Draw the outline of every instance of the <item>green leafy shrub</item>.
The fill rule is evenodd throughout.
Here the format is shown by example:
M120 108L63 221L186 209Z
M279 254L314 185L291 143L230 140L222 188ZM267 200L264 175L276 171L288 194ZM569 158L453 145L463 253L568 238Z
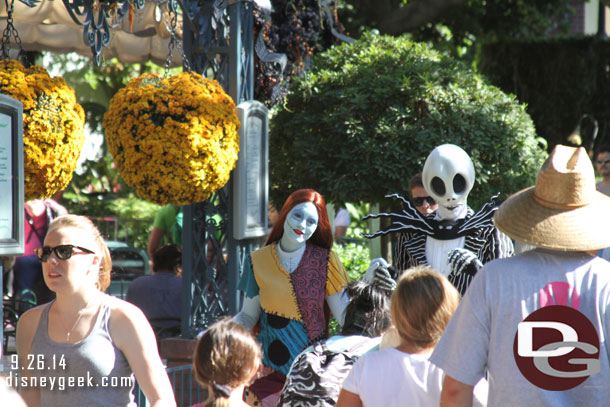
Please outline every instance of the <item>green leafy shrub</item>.
M470 68L424 44L411 41L405 37L378 36L367 34L353 44L341 44L316 56L312 70L300 78L295 78L285 105L271 119L270 140L272 199L281 203L294 189L307 187L317 189L330 203L365 202L387 204L386 194L407 191L409 177L421 170L426 157L435 146L445 143L454 143L465 149L471 156L475 166L477 178L469 203L475 208L499 191L506 195L533 184L537 172L546 155L543 143L536 136L532 120L515 98L490 85Z
M371 260L368 246L364 243L348 243L344 245L334 245L333 249L339 257L348 274L350 282L361 280ZM331 336L339 333L339 324L333 316L329 323L329 336Z
M106 240L118 240L126 242L134 247L143 248L147 247L148 238L153 226L154 217L160 206L142 199L131 192L119 196L110 193L94 194L84 194L75 189L63 194L62 202L71 213L83 215L92 218Z
M361 219L366 215L370 213L370 205L366 203L363 203L355 205L347 202L345 206L348 211L350 215L350 223L347 229L346 234L347 241L351 241L361 239L361 233L367 233L369 229L367 221Z
M344 245L335 245L333 249L339 257L348 274L350 281L357 281L362 278L371 260L368 246L365 244L347 243Z

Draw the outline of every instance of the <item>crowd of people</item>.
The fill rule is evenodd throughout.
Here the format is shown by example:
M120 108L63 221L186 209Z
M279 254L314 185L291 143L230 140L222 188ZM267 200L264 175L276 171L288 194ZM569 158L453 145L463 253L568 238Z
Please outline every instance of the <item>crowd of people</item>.
M610 218L603 215L610 207L605 185L610 185L610 149L599 149L594 160L602 181L596 185L593 165L584 149L557 145L539 171L535 185L512 195L499 205L495 196L476 212L467 205L467 197L474 183L474 167L466 151L455 145L437 146L427 158L422 172L410 179L408 197L393 195L402 202L402 211L368 216L391 216L390 226L367 237L391 233L398 234L394 264L374 258L362 281L349 283L345 269L332 249L334 238L323 196L311 188L294 191L276 215L264 246L250 254L238 287L245 295L240 313L212 324L198 337L193 358L193 372L208 396L201 406L355 407L362 406L603 406L610 398L610 350L605 339L610 335L610 264L602 257L610 243ZM153 248L154 275L142 278L130 288L126 302L105 294L111 266L110 254L97 228L85 217L64 214L51 221L34 254L42 266L43 280L56 298L23 314L16 330L21 396L28 407L78 405L134 406L133 389L136 380L152 406L175 406L174 395L157 350L155 335L148 321L177 314L161 310L163 303L180 301L181 248L176 243ZM65 376L90 378L96 385L113 378L124 385L69 388L62 391L41 384L42 377L54 382ZM337 335L327 338L331 314L341 327ZM37 369L28 369L33 355L42 360ZM19 399L0 381L0 393Z

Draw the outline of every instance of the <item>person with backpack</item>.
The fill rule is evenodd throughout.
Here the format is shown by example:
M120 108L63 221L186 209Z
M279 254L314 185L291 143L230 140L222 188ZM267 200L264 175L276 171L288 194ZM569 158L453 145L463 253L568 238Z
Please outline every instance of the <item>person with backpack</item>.
M18 299L35 301L40 304L50 301L53 297L51 292L44 283L41 264L35 253L35 249L42 247L42 243L47 232L48 227L51 221L57 217L68 213L67 209L52 199L37 199L25 202L24 207L25 216L24 229L24 239L25 243L24 254L15 258L15 263L13 267L13 293Z
M370 284L360 281L349 284L345 292L350 298L350 302L346 309L344 325L340 334L318 342L303 351L294 361L287 376L277 407L327 407L335 405L344 380L359 357L379 347L382 333L390 326L390 299L391 291L385 289L376 281Z

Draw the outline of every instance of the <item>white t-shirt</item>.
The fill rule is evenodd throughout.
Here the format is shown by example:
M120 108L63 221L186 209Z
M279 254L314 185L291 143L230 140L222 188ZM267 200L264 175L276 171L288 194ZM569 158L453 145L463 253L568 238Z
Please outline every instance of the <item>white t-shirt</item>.
M402 407L406 406L415 407L439 406L442 385L444 374L442 370L428 361L430 354L410 354L402 352L393 347L368 353L357 361L343 384L343 389L359 395L364 407Z
M340 226L347 227L351 224L351 219L348 211L344 208L340 208L336 214L334 221L334 225L335 227Z
M441 368L453 378L463 383L472 385L487 373L489 384L489 396L488 407L522 406L533 407L560 406L607 406L610 399L610 345L610 262L584 253L574 253L535 249L510 258L489 262L478 272L436 347L430 360ZM583 314L594 327L600 340L599 364L600 372L590 375L584 382L568 390L555 391L545 390L533 384L519 370L514 352L514 344L519 324L534 311L550 305L569 306Z

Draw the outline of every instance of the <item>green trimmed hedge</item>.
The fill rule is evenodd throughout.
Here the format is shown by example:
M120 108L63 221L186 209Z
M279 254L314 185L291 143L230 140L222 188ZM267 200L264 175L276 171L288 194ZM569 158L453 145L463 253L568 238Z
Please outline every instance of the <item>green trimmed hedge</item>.
M476 208L493 194L501 191L505 196L533 183L537 172L546 155L544 147L536 136L532 120L515 98L492 86L470 68L422 43L414 42L405 37L377 36L368 33L355 43L337 46L316 56L312 69L302 77L295 78L285 104L272 118L270 128L270 157L272 200L281 203L295 189L309 187L320 191L329 202L366 202L387 204L386 193L406 192L410 176L421 170L426 157L435 146L445 143L454 143L465 149L474 161L477 178L469 203Z

